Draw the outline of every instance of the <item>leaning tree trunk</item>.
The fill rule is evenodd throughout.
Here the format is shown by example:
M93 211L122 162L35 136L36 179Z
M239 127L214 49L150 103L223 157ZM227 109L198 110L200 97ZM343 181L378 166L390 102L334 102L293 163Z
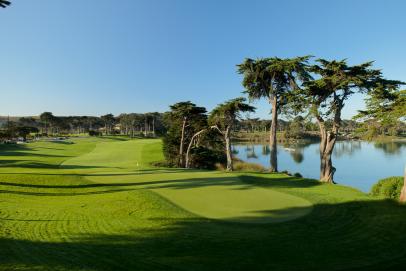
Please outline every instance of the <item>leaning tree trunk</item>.
M272 102L272 119L270 131L270 140L269 144L271 152L270 157L270 172L276 172L278 171L277 164L277 140L276 136L277 126L277 119L278 115L277 108L277 99L276 95L274 95L271 102Z
M333 167L331 158L334 147L336 140L336 132L332 131L327 131L324 121L319 119L318 122L320 130L320 136L321 140L320 145L320 181L328 183L334 183L333 176L336 168Z
M233 171L233 165L231 147L230 129L232 127L228 126L224 134L226 152L227 160L227 165L226 170L229 171Z
M405 165L404 178L404 182L403 187L401 191L400 200L402 202L406 202L406 167Z
M190 168L190 151L193 145L194 145L197 138L199 136L208 129L203 129L193 135L188 146L186 153L185 162L185 166L186 168Z
M183 159L184 140L185 130L186 124L187 118L188 117L184 117L183 119L181 135L181 138L179 150L179 167L183 167L184 164Z

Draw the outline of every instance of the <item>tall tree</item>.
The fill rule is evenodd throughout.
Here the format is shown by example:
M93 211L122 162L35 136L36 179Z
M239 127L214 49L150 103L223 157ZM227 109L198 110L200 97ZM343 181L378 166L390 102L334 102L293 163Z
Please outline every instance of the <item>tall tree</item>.
M286 102L288 93L298 88L299 81L307 81L311 78L307 68L307 62L311 56L302 56L304 57L289 58L283 59L275 57L271 58L264 58L255 60L251 59L247 59L241 64L237 65L239 74L243 74L242 86L244 86L249 97L252 100L264 98L268 100L272 107L272 121L270 131L270 146L271 152L270 165L271 163L270 172L278 172L277 159L277 143L276 134L277 130L278 114Z
M112 114L108 114L101 116L101 118L104 123L105 129L105 135L110 134L112 129L112 127L115 121L114 115Z
M398 81L392 81L383 79L380 70L372 69L372 62L367 62L359 65L351 66L347 65L346 60L336 61L330 61L323 59L317 59L317 64L312 66L311 70L316 74L318 79L305 82L305 88L301 91L304 95L304 100L300 100L304 104L309 105L310 111L316 119L319 127L321 140L320 145L320 178L321 182L334 183L333 177L335 170L333 166L331 157L340 127L341 121L341 113L346 101L355 93L368 93L374 90L378 89L386 91L397 88L402 82ZM326 119L331 119L331 128L326 125ZM295 101L299 101L298 96Z
M388 130L394 136L399 128L406 119L406 90L398 91L395 89L388 90L379 86L367 96L366 101L366 110L359 110L359 114L354 117L354 119L362 120L366 123L375 123L377 128L384 134Z
M12 3L10 1L4 0L0 0L0 7L4 8L10 5Z
M45 130L45 134L48 134L48 127L49 125L52 121L54 117L52 113L50 112L44 112L40 115L40 119L42 123L43 122Z
M179 167L184 167L184 152L186 129L193 123L191 122L198 123L204 119L204 122L206 122L206 109L203 107L199 107L189 101L184 102L180 102L170 106L171 111L169 113L169 118L171 123L176 125L175 122L178 123L180 132L180 138L178 156L179 159L178 164ZM173 124L172 127L176 127Z
M33 127L37 127L38 125L38 124L35 118L31 117L21 117L18 121L18 125L20 126Z
M246 98L239 97L228 101L224 103L220 104L215 108L211 111L209 118L209 124L215 126L218 130L224 137L226 154L227 160L227 171L232 171L233 169L232 153L231 148L231 133L232 129L238 118L241 118L240 113L247 112L254 112L256 108L246 103Z

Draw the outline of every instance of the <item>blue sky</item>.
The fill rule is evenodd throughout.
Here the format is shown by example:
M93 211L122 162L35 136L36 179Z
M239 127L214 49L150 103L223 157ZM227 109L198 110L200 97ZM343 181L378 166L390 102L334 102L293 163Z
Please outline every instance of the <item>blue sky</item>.
M385 77L406 81L406 23L404 19L406 8L406 1L376 1L372 0L344 1L255 1L147 0L143 1L131 0L42 0L34 1L12 0L13 5L0 11L1 38L0 47L0 115L36 115L44 111L50 111L57 115L99 115L109 113L159 111L166 111L169 105L182 100L190 100L211 110L219 102L242 95L241 76L236 73L236 65L246 57L254 58L271 56L290 57L309 54L330 59L348 58L351 65L375 59L375 67L382 69ZM343 117L348 118L363 107L362 96L356 96L346 104ZM257 116L267 118L270 108L265 102L259 102Z

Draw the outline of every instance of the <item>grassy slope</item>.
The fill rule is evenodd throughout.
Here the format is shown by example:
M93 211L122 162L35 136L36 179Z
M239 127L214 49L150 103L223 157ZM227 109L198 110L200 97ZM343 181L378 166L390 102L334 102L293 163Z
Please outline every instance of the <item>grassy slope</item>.
M405 231L406 227L406 209L392 202L373 200L352 188L325 185L279 175L241 173L232 175L216 172L163 169L156 170L149 167L147 161L159 159L160 147L158 142L150 140L124 141L92 139L76 139L75 144L43 143L13 147L0 146L0 270L158 270L180 269L185 270L323 270L362 269L371 270L386 267L396 268L406 263ZM287 222L266 224L231 223L208 219L194 214L229 219L234 220L235 216L221 209L231 203L229 197L235 198L238 209L231 212L252 222L262 222L293 214L307 215ZM255 216L244 214L245 207L249 213L256 209ZM309 214L308 201L314 204ZM283 206L274 207L282 201Z

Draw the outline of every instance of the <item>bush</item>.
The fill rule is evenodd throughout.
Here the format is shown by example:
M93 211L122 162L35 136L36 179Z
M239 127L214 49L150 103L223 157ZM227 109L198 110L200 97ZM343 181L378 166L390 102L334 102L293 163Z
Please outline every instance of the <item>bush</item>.
M101 132L92 130L89 130L88 134L90 135L88 136L101 136Z
M371 195L378 197L388 198L398 200L400 196L401 190L403 186L403 177L390 177L378 181L372 188L371 191Z
M206 147L200 146L191 149L190 162L190 164L192 168L206 169L216 169L216 164L220 163L224 163L226 159L224 152L221 150L211 149Z
M296 172L296 174L295 172L293 176L295 177L302 178L303 176L298 172Z
M233 166L235 171L249 171L260 172L265 171L265 168L261 165L260 164L244 162L240 161L236 161Z

